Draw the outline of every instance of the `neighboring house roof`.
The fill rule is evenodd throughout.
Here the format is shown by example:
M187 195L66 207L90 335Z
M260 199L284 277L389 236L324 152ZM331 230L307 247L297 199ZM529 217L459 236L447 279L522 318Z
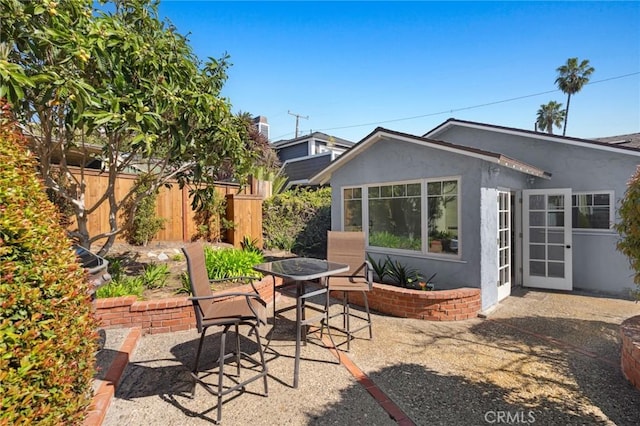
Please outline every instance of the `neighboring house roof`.
M607 143L611 145L632 147L635 148L640 148L640 133L634 133L632 134L628 134L615 136L595 138L592 140Z
M288 179L287 186L294 185L305 185L309 184L309 178L325 168L331 161L333 157L331 152L326 152L320 154L288 160L282 166L284 173Z
M324 140L333 144L339 147L350 148L355 143L344 139L333 136L320 132L314 132L307 135L292 139L283 140L279 140L272 143L273 148L277 150L278 149L297 144L298 143L305 142L312 138L317 139Z
M526 137L534 137L539 140L545 140L573 145L579 145L607 151L624 152L634 152L634 155L640 155L640 146L624 145L607 142L596 139L585 139L558 135L508 127L470 121L460 120L451 118L423 135L425 137L434 138L451 127L458 126L486 130Z
M476 148L464 146L442 141L413 135L378 127L368 135L324 169L308 180L315 184L324 184L329 181L333 172L349 162L353 158L371 146L382 138L389 138L405 142L414 143L425 146L446 151L481 159L524 173L543 178L548 179L552 176L543 170L519 160L497 153Z

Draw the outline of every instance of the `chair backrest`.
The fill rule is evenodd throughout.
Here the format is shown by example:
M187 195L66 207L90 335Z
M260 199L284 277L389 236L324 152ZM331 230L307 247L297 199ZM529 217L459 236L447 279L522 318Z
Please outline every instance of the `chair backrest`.
M344 263L350 265L349 274L355 273L360 270L359 274L362 274L361 269L365 261L365 236L363 232L354 232L328 231L327 238L327 260L333 262Z
M182 248L182 250L186 257L188 270L189 280L193 296L199 297L212 295L212 291L207 273L204 250L204 244L201 242L196 242Z

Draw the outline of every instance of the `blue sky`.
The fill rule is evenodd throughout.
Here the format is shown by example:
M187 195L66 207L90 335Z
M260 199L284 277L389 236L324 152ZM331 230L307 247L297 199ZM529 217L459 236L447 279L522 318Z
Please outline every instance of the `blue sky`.
M556 69L570 57L589 60L595 70L590 83L571 99L567 135L587 138L640 132L640 2L268 2L160 1L160 15L170 20L182 35L187 35L198 58L230 56L232 65L223 93L231 102L234 110L268 117L271 140L294 138L296 120L288 111L310 118L299 120L300 135L320 131L357 142L378 126L419 136L451 117L532 130L539 106L553 100L566 104L566 96L555 87Z

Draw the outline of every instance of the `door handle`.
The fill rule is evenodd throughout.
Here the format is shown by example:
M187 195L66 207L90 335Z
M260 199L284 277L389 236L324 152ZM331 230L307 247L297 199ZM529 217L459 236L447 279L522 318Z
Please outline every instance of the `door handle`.
M566 248L569 249L571 248L571 245L566 245Z

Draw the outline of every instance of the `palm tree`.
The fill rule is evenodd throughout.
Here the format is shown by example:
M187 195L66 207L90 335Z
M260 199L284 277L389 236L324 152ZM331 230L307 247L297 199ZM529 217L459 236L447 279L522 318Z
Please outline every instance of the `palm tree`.
M595 69L589 65L589 60L583 60L578 65L578 58L569 58L565 64L557 68L558 76L555 82L563 93L568 94L566 112L563 133L563 137L566 133L566 131L571 95L579 92L582 88L589 80L589 78Z
M539 131L545 131L553 135L553 126L560 128L566 117L566 110L562 109L562 104L555 101L550 101L549 103L541 105L539 110L537 112L536 126Z

